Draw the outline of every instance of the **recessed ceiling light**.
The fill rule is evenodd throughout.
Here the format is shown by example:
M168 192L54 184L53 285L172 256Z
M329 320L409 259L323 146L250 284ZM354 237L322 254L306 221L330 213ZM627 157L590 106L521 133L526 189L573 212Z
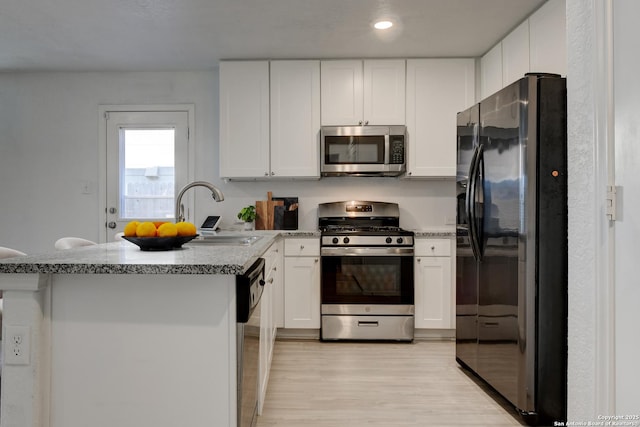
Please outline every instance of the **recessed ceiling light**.
M374 26L375 28L380 30L387 29L393 26L393 23L390 21L385 21L387 20L383 21L379 21L374 24Z

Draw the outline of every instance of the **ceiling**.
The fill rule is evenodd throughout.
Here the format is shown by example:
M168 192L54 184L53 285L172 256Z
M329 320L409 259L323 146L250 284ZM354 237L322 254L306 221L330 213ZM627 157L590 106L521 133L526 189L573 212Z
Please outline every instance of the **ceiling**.
M220 59L416 57L480 57L512 29L543 4L545 0L60 0L52 1L30 0L3 0L0 9L0 71L76 71L201 70L214 68ZM380 17L389 17L397 23L384 33L372 30L372 22Z

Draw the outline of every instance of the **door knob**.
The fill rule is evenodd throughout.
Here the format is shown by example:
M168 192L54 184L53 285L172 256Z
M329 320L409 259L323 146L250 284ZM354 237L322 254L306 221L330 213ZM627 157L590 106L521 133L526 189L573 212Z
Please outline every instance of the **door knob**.
M117 210L115 207L111 207L110 209L109 207L109 213L114 214L118 211Z
M107 226L111 229L115 229L117 225L116 222L112 221L107 224Z

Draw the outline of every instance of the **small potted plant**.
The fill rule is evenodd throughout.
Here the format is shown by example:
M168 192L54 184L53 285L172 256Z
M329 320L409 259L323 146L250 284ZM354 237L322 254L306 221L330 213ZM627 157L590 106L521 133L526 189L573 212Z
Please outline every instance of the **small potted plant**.
M254 226L254 222L256 218L256 211L255 206L249 205L241 209L237 215L237 218L243 221L245 230L253 230Z

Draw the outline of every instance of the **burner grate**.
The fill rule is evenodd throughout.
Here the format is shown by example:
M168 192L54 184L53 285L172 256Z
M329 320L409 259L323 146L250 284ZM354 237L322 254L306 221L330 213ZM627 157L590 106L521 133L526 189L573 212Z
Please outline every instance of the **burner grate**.
M376 233L379 232L394 233L402 231L401 227L391 226L365 226L343 225L331 225L329 226L322 227L319 229L323 232L342 232L365 233L372 232Z

